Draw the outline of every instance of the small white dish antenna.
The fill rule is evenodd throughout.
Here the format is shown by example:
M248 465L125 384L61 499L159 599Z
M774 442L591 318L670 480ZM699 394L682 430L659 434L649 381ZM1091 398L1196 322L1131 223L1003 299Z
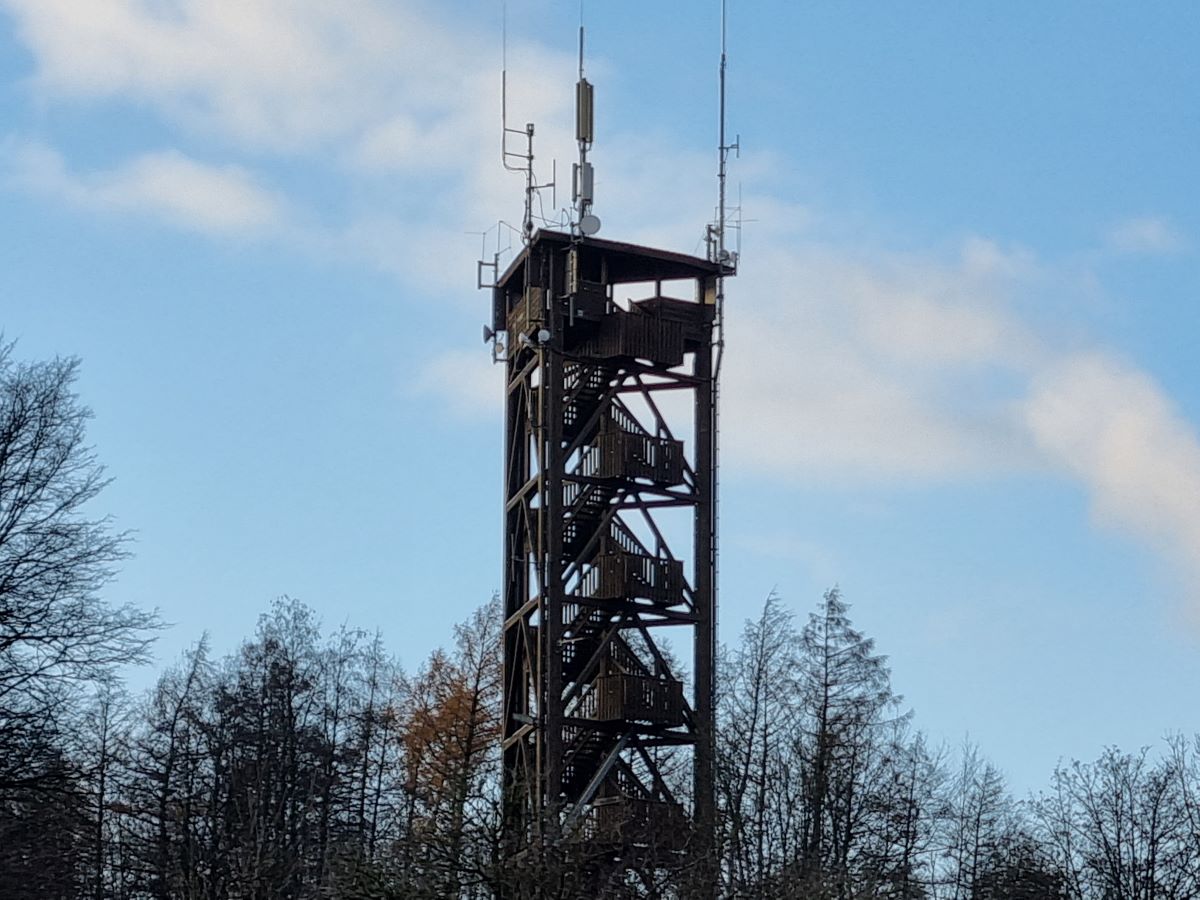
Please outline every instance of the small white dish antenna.
M586 236L591 236L598 233L601 227L601 222L599 218L593 214L588 213L581 218L578 224L579 232Z

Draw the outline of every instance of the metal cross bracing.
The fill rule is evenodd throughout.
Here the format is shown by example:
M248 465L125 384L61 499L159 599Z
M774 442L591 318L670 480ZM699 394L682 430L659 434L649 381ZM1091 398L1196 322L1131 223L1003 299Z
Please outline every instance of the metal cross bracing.
M498 281L494 294L493 329L507 332L505 480L503 771L505 852L512 859L549 852L620 879L623 873L677 867L701 872L711 844L714 632L714 403L712 334L720 278L732 270L707 260L604 240L540 230ZM691 643L691 692L661 638L664 629L673 629L673 646ZM614 290L636 283L648 294L621 306ZM682 394L691 399L681 417L678 398ZM682 530L679 511L691 519Z

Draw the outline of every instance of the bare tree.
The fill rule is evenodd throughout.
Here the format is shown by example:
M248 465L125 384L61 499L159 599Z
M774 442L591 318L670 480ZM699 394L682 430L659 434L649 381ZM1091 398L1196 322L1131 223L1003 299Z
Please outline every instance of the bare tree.
M213 674L204 637L175 666L164 672L141 706L140 721L132 736L125 780L118 802L124 825L120 835L127 847L123 855L127 870L124 876L135 885L137 896L160 900L172 897L191 899L205 896L205 885L212 879L206 863L211 844L216 840L216 814L210 801L215 790L207 750L213 731L208 713Z
M846 605L836 589L828 592L800 631L775 594L769 597L759 618L747 623L740 644L723 654L718 740L719 845L723 895L733 898L846 898L857 896L912 898L922 896L929 876L931 847L941 813L937 796L943 775L939 755L928 750L922 737L909 731L907 714L899 715L885 659L875 653L873 641L851 627Z
M71 358L32 363L14 362L11 344L0 346L0 791L38 775L29 758L15 751L33 730L51 728L74 684L103 679L114 667L146 659L156 616L128 607L112 608L99 595L113 577L115 565L126 556L127 535L114 531L110 519L89 517L87 508L108 483L93 450L85 443L85 426L91 414L72 391L79 363Z
M1167 742L1170 756L1170 770L1177 781L1176 788L1178 805L1185 822L1180 838L1186 857L1191 860L1191 876L1195 885L1200 886L1200 735L1194 735L1190 740L1181 734L1168 736Z
M1194 852L1195 836L1191 829L1187 799L1181 792L1183 782L1177 769L1178 759L1170 756L1155 763L1146 749L1130 755L1108 747L1094 763L1073 762L1070 766L1060 766L1054 776L1052 793L1042 795L1034 806L1041 834L1052 855L1052 861L1065 873L1073 895L1101 900L1117 897L1127 900L1173 900L1200 897L1200 869Z
M969 900L1075 900L1069 892L1066 879L1035 840L1028 834L1017 832L1006 837L984 862L972 886Z
M939 879L949 900L969 900L981 875L1004 844L1013 827L1015 807L1006 789L1002 773L983 757L977 745L968 741L963 744L958 770L948 786L946 797L947 808L943 826L944 851Z
M91 861L89 900L107 900L118 896L118 886L115 882L119 874L121 860L113 858L120 844L115 838L116 827L110 812L123 767L126 763L130 722L128 699L120 687L112 682L100 685L96 695L80 717L77 729L75 754L81 767L81 785L90 797L90 840L88 849Z
M723 891L730 897L751 896L762 889L765 880L796 852L797 817L801 814L800 773L789 753L798 719L796 700L789 681L796 662L797 635L790 615L775 592L768 596L758 619L746 622L739 644L731 651L722 652L717 764L719 806L722 813L718 844L722 860Z
M871 896L910 900L927 896L936 875L931 858L946 812L944 800L945 767L942 752L930 749L922 733L912 733L908 720L903 718L883 729L866 744L863 751L867 761L858 793L861 812L854 816L862 823L857 829L858 846L853 855L853 880L858 891L868 889Z
M803 766L805 818L797 863L797 878L812 891L831 890L838 896L846 896L856 854L862 846L869 806L867 787L873 746L883 737L882 729L905 718L893 714L899 699L892 691L885 657L875 653L874 641L853 628L848 615L848 607L836 588L828 591L799 636L801 655L794 686L804 710L804 722L795 751Z
M89 683L105 683L117 666L145 660L157 619L153 614L107 604L100 596L126 552L127 536L114 530L109 519L91 517L90 506L107 484L102 466L85 440L85 426L91 414L72 391L79 363L71 358L23 364L12 359L13 344L0 344L0 849L0 897L98 896L104 889L105 794L108 790L109 745L106 727L101 732L100 767L89 773L87 760L72 759L75 705ZM101 790L89 808L88 775Z

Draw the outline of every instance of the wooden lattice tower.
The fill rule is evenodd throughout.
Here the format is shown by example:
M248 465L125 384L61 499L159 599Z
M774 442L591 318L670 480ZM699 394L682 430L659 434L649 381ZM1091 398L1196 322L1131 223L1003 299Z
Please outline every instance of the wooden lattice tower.
M721 278L732 270L709 260L601 239L542 230L534 234L494 288L493 329L506 333L503 769L505 851L511 861L552 858L618 880L649 869L689 871L695 897L708 892L694 881L708 867L713 815L713 684L715 605L715 391L712 338ZM692 658L677 663L662 640L669 632L673 649ZM685 689L683 668L690 668L691 690Z

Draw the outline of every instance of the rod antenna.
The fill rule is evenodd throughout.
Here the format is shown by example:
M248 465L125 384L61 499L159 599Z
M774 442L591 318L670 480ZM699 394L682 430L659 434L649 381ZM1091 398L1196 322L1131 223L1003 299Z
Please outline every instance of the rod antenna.
M719 70L719 171L718 245L718 261L722 261L725 249L727 159L728 151L726 143L726 84L727 62L727 7L726 0L721 1L721 48Z
M722 0L721 9L719 80L719 115L718 206L715 224L708 229L709 260L728 266L731 270L736 267L736 255L729 251L727 245L728 216L727 201L727 177L729 153L740 154L740 136L735 138L733 144L727 141L727 106L726 91L727 69L727 2Z
M523 173L526 184L522 231L524 244L530 243L534 229L534 198L540 198L540 191L556 188L556 167L549 182L539 183L534 175L534 154L533 150L535 127L531 121L522 128L509 127L507 116L507 2L502 5L502 57L501 100L502 132L501 153L503 166L507 171ZM524 148L516 149L510 148L510 139L514 136L524 137ZM538 216L544 223L545 217Z

